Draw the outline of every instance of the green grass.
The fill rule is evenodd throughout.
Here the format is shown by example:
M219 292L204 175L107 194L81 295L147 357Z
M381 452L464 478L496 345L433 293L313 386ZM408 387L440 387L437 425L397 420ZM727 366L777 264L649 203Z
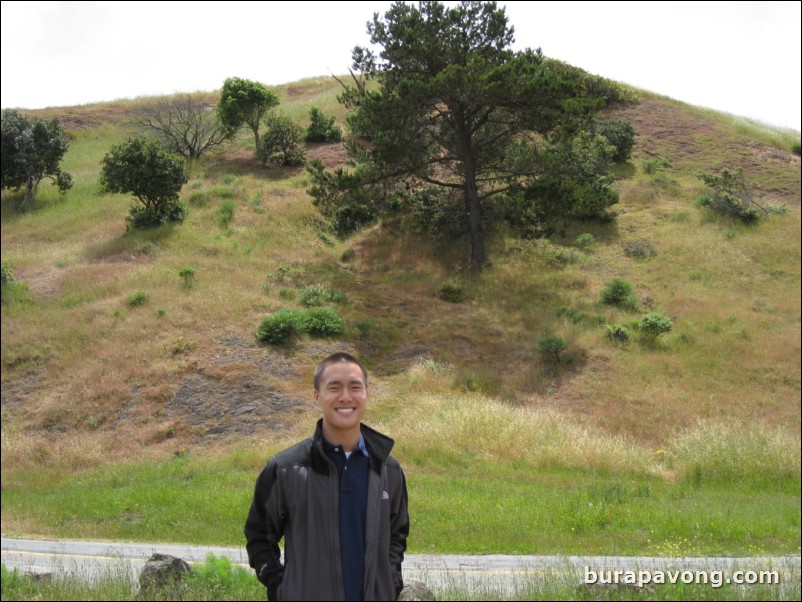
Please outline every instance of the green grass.
M780 574L780 584L737 585L722 583L731 574L724 572L700 584L672 583L647 585L643 587L587 585L583 583L585 576L582 570L578 577L575 569L568 567L563 571L543 572L518 571L515 575L503 577L456 572L442 585L436 586L425 573L414 577L428 582L436 600L632 600L799 600L799 577ZM138 587L126 573L110 571L90 582L79 577L60 575L50 579L39 579L8 570L2 565L2 595L4 600L131 600ZM148 590L147 598L157 600L260 600L266 593L251 571L231 564L227 559L210 555L206 563L194 563L192 572L179 583L159 590ZM750 571L756 567L743 567Z

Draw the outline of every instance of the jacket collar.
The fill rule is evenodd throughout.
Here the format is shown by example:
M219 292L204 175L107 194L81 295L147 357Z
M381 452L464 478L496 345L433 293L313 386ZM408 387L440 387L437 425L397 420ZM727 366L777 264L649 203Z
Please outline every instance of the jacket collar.
M374 471L381 473L382 466L389 456L394 444L394 440L364 424L360 424L360 431L364 439L369 455L370 464ZM323 450L322 419L319 418L312 441L311 466L317 473L329 475L329 462Z

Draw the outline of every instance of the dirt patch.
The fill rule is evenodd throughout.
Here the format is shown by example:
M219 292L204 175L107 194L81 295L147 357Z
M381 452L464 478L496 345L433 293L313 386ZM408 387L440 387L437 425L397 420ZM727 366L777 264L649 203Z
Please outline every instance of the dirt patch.
M307 162L316 159L321 161L327 169L332 169L346 165L349 157L347 151L342 143L333 143L329 144L323 143L317 144L309 144L307 150Z
M29 398L36 395L45 384L45 374L42 369L32 372L16 376L12 379L2 381L2 392L0 395L0 404L3 408L24 406Z
M214 379L202 373L185 378L180 385L175 397L165 406L164 415L169 418L187 421L200 438L221 437L237 434L245 435L264 430L285 430L291 425L293 417L300 413L305 405L302 401L287 395L254 377L248 376L231 381Z
M57 298L60 293L65 275L64 270L50 267L38 267L23 268L16 271L15 278L26 285L31 295L35 298L43 300L51 300Z

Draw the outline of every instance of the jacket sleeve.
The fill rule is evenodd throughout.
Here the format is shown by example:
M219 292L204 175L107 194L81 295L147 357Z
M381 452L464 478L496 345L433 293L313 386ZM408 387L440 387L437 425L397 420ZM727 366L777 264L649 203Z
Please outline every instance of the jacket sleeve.
M390 563L393 575L396 597L400 594L404 586L401 568L407 546L406 542L409 532L408 498L405 478L400 466L397 470L400 482L393 489L393 504L390 519Z
M279 542L283 536L284 515L281 510L280 489L278 482L278 464L274 458L270 461L257 480L250 510L245 525L244 531L247 541L246 545L250 566L256 571L257 577L267 588L269 600L277 600L277 590L283 578L284 568L280 561L280 553Z

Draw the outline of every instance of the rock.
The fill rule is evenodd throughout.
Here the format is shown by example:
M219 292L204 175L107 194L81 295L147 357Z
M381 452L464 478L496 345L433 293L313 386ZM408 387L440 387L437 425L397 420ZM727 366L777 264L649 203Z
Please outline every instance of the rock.
M433 593L424 582L414 579L405 580L405 586L401 593L399 594L398 601L434 601L435 597Z
M138 597L150 597L148 592L153 592L167 588L175 588L181 581L185 573L189 573L192 569L188 563L180 558L164 554L154 553L145 564L139 578L139 590Z

